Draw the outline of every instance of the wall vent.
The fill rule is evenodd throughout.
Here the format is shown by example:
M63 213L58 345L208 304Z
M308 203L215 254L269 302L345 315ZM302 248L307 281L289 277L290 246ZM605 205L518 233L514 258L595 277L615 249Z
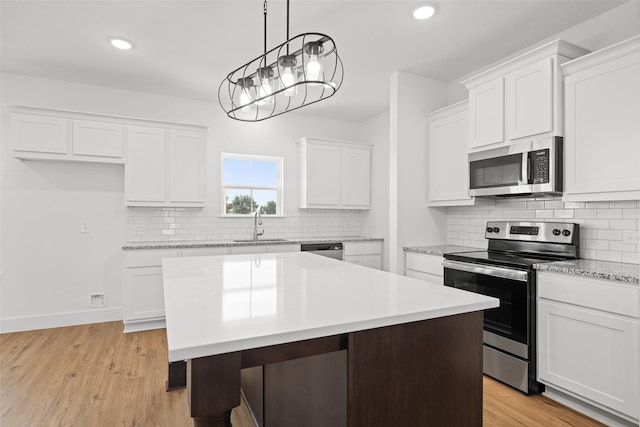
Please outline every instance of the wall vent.
M93 293L89 295L89 306L90 308L94 308L105 307L106 303L106 298L105 293Z

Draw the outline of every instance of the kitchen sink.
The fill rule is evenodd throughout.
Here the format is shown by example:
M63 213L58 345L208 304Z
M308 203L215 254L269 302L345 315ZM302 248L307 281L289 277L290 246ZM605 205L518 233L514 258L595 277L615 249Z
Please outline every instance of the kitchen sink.
M236 239L232 241L235 242L242 243L267 242L285 242L288 240L284 239Z

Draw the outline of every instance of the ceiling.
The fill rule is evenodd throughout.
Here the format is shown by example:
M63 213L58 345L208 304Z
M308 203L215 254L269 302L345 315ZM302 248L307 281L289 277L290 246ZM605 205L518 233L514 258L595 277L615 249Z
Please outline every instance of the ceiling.
M217 102L217 87L228 72L260 55L263 47L263 0L88 1L55 1L1 0L1 59L2 71ZM452 81L619 5L625 1L605 0L514 0L487 1L438 0L430 2L439 9L434 17L425 21L416 21L410 15L410 9L421 1L381 0L291 0L290 5L290 36L305 32L321 32L329 35L335 40L344 65L344 82L339 92L327 100L297 111L323 117L362 121L389 108L389 75L396 70L407 71L445 81ZM270 0L268 4L268 49L286 40L286 0ZM120 52L107 44L110 36L122 37L135 42L135 49Z

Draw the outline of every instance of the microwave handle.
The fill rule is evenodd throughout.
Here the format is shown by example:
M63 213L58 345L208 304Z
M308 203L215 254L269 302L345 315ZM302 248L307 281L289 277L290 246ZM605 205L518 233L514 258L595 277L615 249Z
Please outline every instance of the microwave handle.
M522 170L520 173L520 180L518 180L518 184L522 185L531 183L531 159L528 152L524 152L522 155L522 160L520 163Z

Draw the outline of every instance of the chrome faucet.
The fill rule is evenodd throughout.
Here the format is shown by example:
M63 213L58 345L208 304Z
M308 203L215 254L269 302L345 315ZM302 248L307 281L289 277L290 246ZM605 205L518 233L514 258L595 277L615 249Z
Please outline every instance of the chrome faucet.
M256 209L254 216L253 240L258 240L258 237L264 234L264 228L262 231L258 232L257 227L258 225L262 225L263 223L262 222L261 215L259 211L259 209Z

